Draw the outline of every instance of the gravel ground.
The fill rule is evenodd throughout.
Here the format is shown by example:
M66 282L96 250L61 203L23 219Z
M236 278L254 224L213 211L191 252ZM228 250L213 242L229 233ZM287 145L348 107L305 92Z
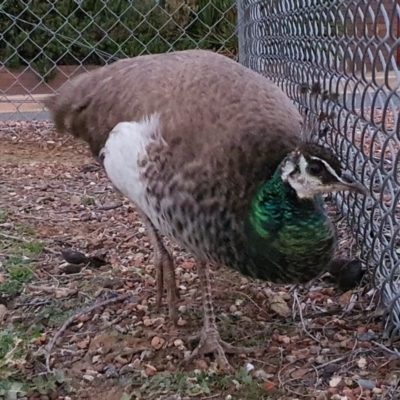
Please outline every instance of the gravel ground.
M155 273L149 241L133 205L115 194L103 171L95 165L85 145L72 138L57 135L47 121L0 123L0 398L129 400L178 399L308 399L325 400L394 399L398 391L400 363L385 347L387 343L382 339L381 316L375 291L366 284L352 291L341 292L327 275L307 289L250 281L224 268L213 268L211 272L213 293L220 331L224 340L243 345L262 345L266 347L252 358L240 354L229 359L238 372L234 375L225 375L219 372L212 358L199 359L187 366L179 365L185 353L195 347L188 338L200 330L202 321L201 301L193 259L173 243L167 242L174 258L181 297L179 327L170 326L165 307L159 315L154 312L155 294ZM340 256L352 257L357 250L348 228L334 206L330 204L329 211L338 228ZM61 250L76 249L89 257L82 265L72 266L64 261ZM94 307L105 300L110 304ZM46 357L51 371L46 371Z

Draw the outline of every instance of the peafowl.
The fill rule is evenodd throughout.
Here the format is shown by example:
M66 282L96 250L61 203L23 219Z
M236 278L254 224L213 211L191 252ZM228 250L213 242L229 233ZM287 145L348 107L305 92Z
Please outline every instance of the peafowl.
M252 351L245 348L237 348L221 340L216 323L207 264L211 263L225 266L252 278L284 283L306 283L327 269L335 249L335 235L334 228L325 211L322 195L336 191L350 191L366 194L363 187L342 173L339 161L332 151L310 141L302 141L303 118L290 100L278 86L259 74L222 55L202 50L189 50L165 54L149 55L121 60L92 72L81 74L45 101L58 131L69 133L88 142L93 156L100 161L113 185L136 205L146 227L154 249L157 285L157 308L161 302L165 283L170 318L176 322L178 296L172 258L162 242L160 234L169 237L193 255L196 261L202 297L204 320L199 343L190 358L212 352L223 369L231 369L225 353Z

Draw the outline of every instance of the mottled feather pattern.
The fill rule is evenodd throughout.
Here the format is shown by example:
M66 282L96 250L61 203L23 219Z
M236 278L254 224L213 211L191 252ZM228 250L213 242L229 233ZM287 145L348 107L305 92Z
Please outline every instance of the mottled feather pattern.
M122 60L90 73L81 75L63 88L61 92L45 102L53 115L57 129L62 132L68 132L88 142L94 156L98 156L115 126L122 121L143 121L143 117L159 114L159 130L162 140L148 140L136 161L136 167L132 167L132 157L127 148L138 146L134 133L125 137L132 139L121 146L126 158L115 155L115 163L111 160L115 175L110 178L118 189L118 180L130 183L123 192L146 214L161 233L171 237L200 261L208 261L228 266L248 275L274 281L298 279L292 274L285 275L265 257L265 243L257 244L263 248L264 256L255 257L249 244L260 239L248 235L246 228L249 221L252 201L260 187L271 178L283 159L301 143L300 135L302 118L285 94L274 84L258 74L221 55L206 51L186 51ZM152 87L150 81L159 82Z

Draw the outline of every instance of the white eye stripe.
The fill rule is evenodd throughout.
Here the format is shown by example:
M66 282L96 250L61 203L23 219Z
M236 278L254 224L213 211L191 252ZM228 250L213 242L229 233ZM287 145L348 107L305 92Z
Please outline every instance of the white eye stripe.
M338 175L334 169L324 160L314 156L311 156L311 159L316 160L324 164L326 168L332 176L334 176L338 181L343 182L344 182Z

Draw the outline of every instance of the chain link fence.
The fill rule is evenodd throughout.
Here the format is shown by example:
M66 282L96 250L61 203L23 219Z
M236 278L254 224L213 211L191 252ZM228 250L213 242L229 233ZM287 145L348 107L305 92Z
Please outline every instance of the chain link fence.
M350 194L336 196L336 201L355 233L359 246L361 259L365 261L373 275L374 284L381 289L381 299L389 312L386 321L389 335L394 338L400 334L400 154L399 112L400 106L399 90L400 40L400 3L392 0L274 0L238 0L239 15L241 23L239 31L240 62L273 80L280 86L301 109L306 109L329 128L317 139L332 147L339 156L348 170L369 188L371 197L367 199ZM305 91L317 83L322 87L322 95L317 105ZM336 101L329 101L329 93L335 93L339 95Z
M120 58L192 48L212 49L234 58L276 82L303 111L306 107L319 119L322 106L326 128L318 139L333 148L342 159L347 169L370 189L371 197L367 199L350 194L336 196L336 200L357 236L361 257L373 272L374 283L381 289L382 299L390 313L386 321L392 337L400 334L400 153L399 114L400 8L396 0L237 0L218 0L142 0L138 1L76 0L9 0L0 3L0 106L7 109L6 118L22 119L27 115L39 118L43 110L38 102L43 96L52 93L77 73L110 63ZM318 82L323 89L317 105L304 90ZM330 101L324 90L340 95L335 101Z
M214 50L233 58L236 57L238 47L236 30L237 22L236 0L120 0L116 1L100 0L0 0L0 107L8 111L7 118L24 119L26 113L36 113L35 117L47 118L38 102L44 96L52 93L78 73L111 63L121 58L131 57L147 54L198 48Z

